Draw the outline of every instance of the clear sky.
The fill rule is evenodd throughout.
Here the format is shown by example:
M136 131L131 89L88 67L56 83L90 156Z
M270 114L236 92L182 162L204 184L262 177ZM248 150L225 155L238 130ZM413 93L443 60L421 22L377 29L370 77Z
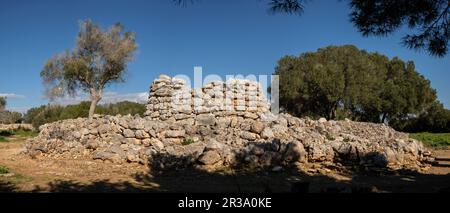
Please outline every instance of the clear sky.
M278 59L285 55L297 55L329 45L338 45L351 44L371 52L376 51L391 57L398 56L404 60L413 60L418 71L431 81L433 87L437 90L440 101L450 108L450 56L439 58L432 57L423 52L416 52L403 47L400 43L402 32L386 37L362 37L349 21L349 8L346 1L332 0L317 0L309 1L302 16L280 14L274 15L267 12L267 0L203 0L196 4L185 7L174 5L171 0L38 0L0 0L0 95L8 95L8 109L22 111L49 102L43 98L43 88L39 74L46 60L55 54L74 47L80 20L91 19L105 28L117 22L123 23L127 29L136 32L139 46L136 59L129 66L127 83L114 85L107 89L109 99L129 99L144 98L152 80L162 73L170 75L181 74L192 75L194 66L203 66L203 74L272 74ZM75 101L81 98L67 101Z

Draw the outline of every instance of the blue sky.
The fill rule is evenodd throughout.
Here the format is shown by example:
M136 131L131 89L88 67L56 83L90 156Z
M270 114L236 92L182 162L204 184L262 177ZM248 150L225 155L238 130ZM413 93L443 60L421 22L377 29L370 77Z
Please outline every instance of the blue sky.
M8 95L8 109L21 111L49 102L43 98L43 88L39 74L46 60L55 54L74 47L80 20L91 19L105 28L117 22L123 23L127 29L136 32L139 46L135 61L130 63L126 83L114 85L107 89L107 99L135 99L144 97L153 79L162 73L171 75L180 74L193 75L193 66L203 66L203 74L272 74L278 59L285 55L297 55L329 45L353 44L362 49L379 52L391 57L398 56L404 60L413 60L418 71L431 81L433 87L437 90L440 101L450 108L450 56L439 58L432 57L423 52L415 52L404 47L399 43L403 33L399 32L387 37L362 37L348 20L349 8L346 1L330 0L316 0L307 2L305 13L301 16L268 13L266 0L203 0L196 4L185 7L174 5L171 0L129 0L125 1L113 0L39 0L0 0L0 69L0 95ZM73 102L78 101L80 97L66 101Z

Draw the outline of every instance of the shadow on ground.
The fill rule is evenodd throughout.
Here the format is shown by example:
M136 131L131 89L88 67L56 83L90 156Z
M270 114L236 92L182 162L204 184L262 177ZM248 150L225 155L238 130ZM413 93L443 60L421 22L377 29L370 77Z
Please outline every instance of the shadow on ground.
M64 180L50 182L45 188L36 186L32 192L149 192L202 192L211 193L215 192L234 193L244 192L271 193L283 193L287 192L298 193L342 193L401 192L450 192L450 174L444 175L425 174L414 171L379 169L366 171L359 169L345 171L347 179L339 180L325 173L311 174L295 169L293 165L285 165L282 171L273 172L272 168L281 162L273 161L271 165L264 168L249 170L247 165L236 165L224 170L217 170L209 172L203 168L193 166L195 157L184 157L170 156L166 154L153 155L153 163L148 166L148 172L134 173L130 181L114 182L107 180L100 180L88 183ZM19 191L13 184L0 181L0 192L10 192ZM175 163L171 166L161 169L158 162L169 160L173 162L179 162L180 164ZM184 165L182 170L179 165Z

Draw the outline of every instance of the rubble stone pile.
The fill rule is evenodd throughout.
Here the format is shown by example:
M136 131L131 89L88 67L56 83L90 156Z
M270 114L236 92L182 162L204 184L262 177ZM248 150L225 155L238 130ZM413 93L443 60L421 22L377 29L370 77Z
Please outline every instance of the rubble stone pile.
M409 138L407 134L398 132L383 124L355 122L348 120L342 121L312 120L308 118L299 118L286 114L272 115L269 110L269 105L261 95L261 89L256 83L239 80L233 80L226 82L213 82L198 90L187 88L183 81L166 76L162 76L151 84L147 115L142 118L138 116L96 116L92 119L80 118L55 122L41 126L39 136L28 141L25 148L25 153L31 155L58 158L79 158L96 159L120 164L129 162L155 165L161 168L196 166L212 168L242 166L251 168L266 167L277 169L294 165L333 165L338 167L348 163L377 168L420 168L432 159L429 153L419 141ZM181 97L185 102L170 101ZM228 101L214 101L220 97L225 100L229 97ZM238 97L229 93L239 93ZM264 119L271 116L275 119Z

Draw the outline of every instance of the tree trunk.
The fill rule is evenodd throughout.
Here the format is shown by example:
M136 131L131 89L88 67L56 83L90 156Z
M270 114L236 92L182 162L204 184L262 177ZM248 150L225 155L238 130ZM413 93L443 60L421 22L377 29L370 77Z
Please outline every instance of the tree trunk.
M383 114L382 118L381 123L384 123L387 116L387 113L383 113Z
M98 103L101 100L102 96L102 91L100 90L97 91L93 89L91 89L91 103L89 113L89 119L92 119L95 113L95 110Z

